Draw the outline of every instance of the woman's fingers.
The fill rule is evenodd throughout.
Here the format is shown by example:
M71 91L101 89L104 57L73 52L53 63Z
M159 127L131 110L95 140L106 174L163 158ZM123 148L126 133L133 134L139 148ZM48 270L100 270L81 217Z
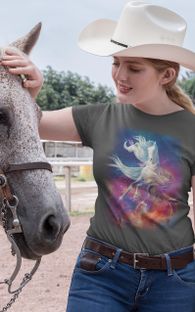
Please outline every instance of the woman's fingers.
M24 58L23 56L17 55L4 55L1 60L3 61L7 61L16 60L16 59L20 60L24 59L29 60L28 58Z
M3 66L14 67L23 67L28 66L29 62L27 60L23 59L17 59L13 58L15 59L10 59L2 60L1 63Z
M28 89L34 99L37 95L43 83L43 76L41 72L33 63L26 54L19 50L13 47L6 47L3 52L3 54L0 62L2 66L6 66L8 70L11 74L20 75L22 80L23 86Z
M19 50L14 47L7 47L3 49L3 57L8 56L18 56L18 55L22 56L26 55L21 51ZM27 55L26 56L27 58Z
M17 75L21 74L28 75L33 77L34 75L34 71L32 66L19 66L17 67L9 67L8 69L10 73L15 74L19 74Z
M4 61L18 59L23 59L23 57L19 55L3 55L1 60Z

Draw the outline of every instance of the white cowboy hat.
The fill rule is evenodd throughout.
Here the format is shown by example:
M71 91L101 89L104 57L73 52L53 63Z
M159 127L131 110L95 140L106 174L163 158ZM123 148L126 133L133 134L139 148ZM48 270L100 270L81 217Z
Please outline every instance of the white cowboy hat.
M89 24L80 34L78 41L79 47L83 50L96 55L103 56L118 56L139 57L161 59L176 62L189 69L195 70L195 53L182 47L187 25L185 20L177 14L161 6L149 4L139 1L131 1L126 4L119 18L118 22L106 19L99 19Z

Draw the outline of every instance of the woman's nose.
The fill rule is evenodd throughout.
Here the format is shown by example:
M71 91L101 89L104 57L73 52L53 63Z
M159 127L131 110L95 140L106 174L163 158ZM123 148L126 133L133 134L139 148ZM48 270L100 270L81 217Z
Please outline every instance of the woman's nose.
M128 79L128 75L126 67L122 65L120 65L117 69L115 74L115 78L118 80L122 81L126 81Z

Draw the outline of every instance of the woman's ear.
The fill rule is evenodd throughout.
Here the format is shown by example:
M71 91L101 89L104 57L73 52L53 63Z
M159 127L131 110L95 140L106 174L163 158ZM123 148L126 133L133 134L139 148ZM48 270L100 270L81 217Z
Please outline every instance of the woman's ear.
M161 86L165 85L172 81L175 77L176 73L176 70L172 67L167 68L164 72L163 72L161 76L160 81Z

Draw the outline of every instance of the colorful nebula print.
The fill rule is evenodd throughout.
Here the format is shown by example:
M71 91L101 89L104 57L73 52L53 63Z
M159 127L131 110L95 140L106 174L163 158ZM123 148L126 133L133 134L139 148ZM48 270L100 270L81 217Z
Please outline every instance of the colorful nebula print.
M113 217L120 226L124 224L130 223L136 227L141 228L155 228L158 223L167 226L174 220L174 216L178 206L177 195L180 190L182 178L181 167L181 146L179 141L172 137L168 136L164 136L154 133L143 132L132 130L121 132L108 163L108 174L107 185L109 192L109 202Z

